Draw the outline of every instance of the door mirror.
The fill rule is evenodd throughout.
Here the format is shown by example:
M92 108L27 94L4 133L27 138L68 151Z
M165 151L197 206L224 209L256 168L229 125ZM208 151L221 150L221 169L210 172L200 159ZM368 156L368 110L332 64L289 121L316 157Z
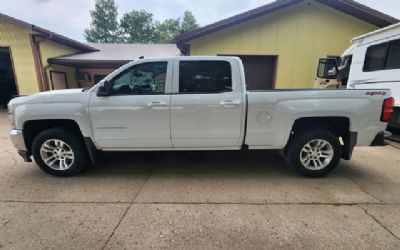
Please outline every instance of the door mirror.
M326 59L321 59L320 58L318 67L317 76L318 78L329 79L337 79L338 74L338 70L337 63L336 59L330 58L324 58Z
M102 84L104 85L99 86L97 93L97 96L109 96L111 93L111 85L109 81L106 81Z

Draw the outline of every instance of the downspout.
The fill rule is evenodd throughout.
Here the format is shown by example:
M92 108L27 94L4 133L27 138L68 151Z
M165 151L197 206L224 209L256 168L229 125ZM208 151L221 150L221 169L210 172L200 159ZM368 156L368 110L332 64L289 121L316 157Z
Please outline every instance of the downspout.
M42 61L42 57L40 47L40 43L46 41L51 38L51 36L45 37L44 37L40 35L33 34L32 36L35 49L38 55L38 59L37 57L39 68L40 74L42 82L42 90L45 91L49 90L49 84L47 74L47 70L50 66L51 65L46 65L44 68ZM40 41L36 38L41 38L42 40Z

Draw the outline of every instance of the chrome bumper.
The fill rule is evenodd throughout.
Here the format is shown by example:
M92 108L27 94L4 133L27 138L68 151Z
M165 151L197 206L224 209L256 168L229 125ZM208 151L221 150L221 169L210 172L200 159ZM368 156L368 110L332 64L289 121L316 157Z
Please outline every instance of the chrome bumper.
M24 140L23 132L22 130L12 129L10 132L10 137L13 144L15 148L19 151L27 151Z
M26 148L23 135L23 131L22 130L12 129L10 132L10 137L13 144L17 150L18 154L23 158L25 162L31 162L32 160L31 158L31 154Z

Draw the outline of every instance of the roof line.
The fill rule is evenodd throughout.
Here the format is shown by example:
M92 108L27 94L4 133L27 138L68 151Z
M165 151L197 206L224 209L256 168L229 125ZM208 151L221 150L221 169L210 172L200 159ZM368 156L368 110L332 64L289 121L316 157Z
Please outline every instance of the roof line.
M276 1L242 13L236 15L202 27L193 31L183 34L175 38L178 48L182 49L187 42L218 31L232 26L258 17L267 14L277 11L304 1L305 0L276 0ZM395 18L383 13L351 0L314 0L317 2L328 6L349 14L353 13L356 17L381 27L393 24L399 21Z
M6 21L18 26L35 31L55 42L77 49L89 52L98 51L100 51L98 49L77 41L51 31L32 24L26 22L7 15L0 13L0 20Z
M373 35L383 33L383 32L397 28L400 28L400 22L395 24L394 24L381 29L376 30L356 37L351 40L352 43L356 42L355 41L369 37Z

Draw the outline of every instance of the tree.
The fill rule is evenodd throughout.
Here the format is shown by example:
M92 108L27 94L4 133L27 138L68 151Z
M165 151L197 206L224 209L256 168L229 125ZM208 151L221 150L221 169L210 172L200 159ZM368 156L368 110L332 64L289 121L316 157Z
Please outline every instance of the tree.
M168 19L161 23L160 22L156 23L156 39L158 43L169 43L174 40L174 38L180 34L181 34L181 27L180 20L179 18L177 19Z
M108 43L117 42L140 43L169 43L174 42L175 37L198 28L198 25L196 19L190 11L185 11L182 18L172 19L167 19L162 22L156 21L153 18L153 14L145 11L146 10L135 10L125 13L122 17L119 24L117 20L118 11L114 0L96 0L95 9L96 10L90 11L92 19L90 27L86 29L84 34L85 38L88 42L95 42Z
M118 13L117 7L114 0L96 0L95 9L89 12L92 19L90 27L84 31L85 38L88 42L111 43L120 41L119 36L119 27L117 19Z
M199 26L193 14L189 11L185 11L184 13L183 20L182 20L180 33L179 35L184 33L192 31L198 28Z
M124 14L121 20L120 24L121 30L123 34L125 42L136 43L150 43L155 42L155 38L157 37L156 32L156 28L155 23L153 19L153 14L149 13L144 10L138 11L134 10Z
M164 43L169 43L173 42L176 37L184 33L192 31L198 28L199 26L195 18L191 12L189 11L185 11L182 20L180 19L182 18L172 19L168 19L161 23L156 23L157 41L155 42Z

